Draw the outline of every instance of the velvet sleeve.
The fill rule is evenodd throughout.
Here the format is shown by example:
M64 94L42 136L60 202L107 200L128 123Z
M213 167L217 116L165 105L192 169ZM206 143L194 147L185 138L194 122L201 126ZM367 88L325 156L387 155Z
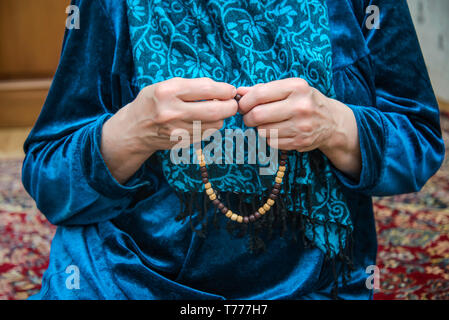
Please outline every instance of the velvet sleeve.
M354 1L354 7L363 10L360 21L374 74L375 97L373 106L348 105L353 111L357 122L362 158L362 171L359 181L354 181L337 171L340 181L348 188L364 194L382 196L418 191L440 167L444 157L444 144L441 134L438 105L434 95L408 7L405 0L373 0L371 1ZM365 26L365 11L368 5L376 5L380 11L380 29L370 29Z
M73 1L73 5L79 6L80 16L80 28L67 30L64 39L60 62L47 98L40 115L24 146L26 155L23 166L22 178L25 188L35 200L39 209L54 224L70 225L95 223L114 218L135 200L135 195L143 190L149 194L157 182L155 177L145 164L124 186L120 184L113 178L103 160L100 150L101 136L103 123L121 107L132 101L135 90L131 82L132 64L126 21L121 21L125 15L110 16L102 1Z

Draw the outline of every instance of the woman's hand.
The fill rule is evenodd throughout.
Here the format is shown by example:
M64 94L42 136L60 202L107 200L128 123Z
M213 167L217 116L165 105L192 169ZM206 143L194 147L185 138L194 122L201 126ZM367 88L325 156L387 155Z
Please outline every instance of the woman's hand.
M202 134L205 130L214 129L219 130L223 125L223 120L236 114L238 105L234 98L236 94L236 90L234 86L224 83L216 82L207 78L190 79L174 78L147 87L142 90L134 101L121 109L103 125L101 151L104 159L110 171L119 183L125 183L153 153L159 150L168 150L180 142L169 138L173 135L177 136L176 132L188 132L193 138L193 121L201 121ZM195 141L189 141L188 145Z
M283 150L295 150L303 152L320 149L338 169L354 178L358 178L361 170L361 160L357 124L352 110L341 102L327 97L314 88L310 87L304 79L298 78L291 78L253 86L239 88L237 93L242 96L239 102L239 110L244 116L244 123L250 127L257 127L260 135L266 137L269 144L274 142L269 140L270 129L277 129L278 138L276 147Z

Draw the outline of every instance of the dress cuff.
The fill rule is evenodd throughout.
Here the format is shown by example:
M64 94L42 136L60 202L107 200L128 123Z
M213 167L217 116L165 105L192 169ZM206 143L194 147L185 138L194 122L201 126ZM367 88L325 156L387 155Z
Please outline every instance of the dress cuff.
M368 193L377 185L380 178L383 165L382 156L385 144L386 135L382 117L377 109L372 107L367 107L348 104L347 106L353 111L357 123L362 163L362 168L358 181L349 177L333 166L336 176L345 187L351 190Z
M150 181L148 181L148 177L145 173L145 165L141 166L137 172L130 178L126 184L121 184L113 177L106 164L100 151L103 125L113 114L105 114L97 119L88 130L85 141L81 147L82 149L83 147L81 160L85 175L90 186L98 192L103 195L110 198L120 198L137 191L142 187L150 185Z

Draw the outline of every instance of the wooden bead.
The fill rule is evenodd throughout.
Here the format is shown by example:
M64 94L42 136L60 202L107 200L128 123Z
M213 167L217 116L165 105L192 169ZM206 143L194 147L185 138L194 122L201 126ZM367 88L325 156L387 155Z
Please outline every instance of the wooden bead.
M258 212L262 215L263 215L267 212L263 209L265 208L262 208L262 207L258 209Z
M278 189L278 191L281 187L281 184L280 183L276 183L273 185L273 189Z
M280 171L277 172L277 177L279 178L283 178L285 173Z
M218 199L214 199L212 202L214 206L218 207L220 203L221 205L221 203Z
M288 157L288 155L284 153L282 153L280 157L282 161L283 160L286 160Z
M203 167L200 167L200 171L201 173L206 172L207 172L207 168L205 166L201 166Z
M273 206L275 202L273 199L269 198L267 201L267 203L269 206Z
M202 182L205 184L209 182L208 178L206 177L207 178L202 178Z
M208 178L208 173L206 172L204 172L201 174L202 178Z
M254 215L255 219L259 219L261 216L262 215L258 212L254 212L256 213Z
M205 167L206 165L205 161L201 161L200 164L201 167Z
M237 221L238 223L242 223L243 221L243 217L239 215L238 214Z
M276 177L275 180L275 182L280 184L281 182L282 184L282 178Z
M283 172L287 171L286 170L286 166L284 165L285 166L280 166L278 169L278 171Z
M225 215L227 218L231 218L233 214L234 213L230 210L229 209Z
M229 209L227 207L223 206L223 208L221 210L222 213L225 214L227 213Z
M254 222L256 219L254 214L250 215L248 219L249 219L250 222Z
M275 200L277 199L277 195L272 193L269 195L269 197L270 199Z
M204 185L205 189L210 189L211 187L211 183L207 182L209 183L207 183Z
M284 160L282 160L279 162L280 166L285 166L286 165L286 161Z
M268 212L271 208L267 203L263 205L263 209Z
M212 202L213 201L217 199L217 197L215 193L211 193L213 194L209 195L209 198Z
M234 213L233 212L230 218L232 221L236 221L238 219L238 215Z
M211 188L205 190L207 195L209 195L209 196L214 193L214 190Z
M279 194L280 190L279 192L279 189L275 188L272 189L272 194L276 194L275 195Z
M220 202L217 207L220 211L221 210L225 208L224 204Z
M250 220L249 217L245 216L244 218L243 216L243 222L246 224L248 224Z

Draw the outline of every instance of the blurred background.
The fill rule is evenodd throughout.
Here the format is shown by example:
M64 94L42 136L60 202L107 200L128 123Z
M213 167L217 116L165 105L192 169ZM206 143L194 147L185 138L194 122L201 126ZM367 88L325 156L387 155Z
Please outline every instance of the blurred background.
M71 2L67 0L0 0L0 235L0 299L24 299L39 290L42 274L47 266L50 243L55 230L36 208L32 199L26 194L21 183L20 173L23 156L22 145L38 115L46 97L54 73L57 67L67 17L66 8ZM447 158L442 168L419 193L375 199L375 210L379 241L378 265L381 272L381 286L375 295L375 299L449 299L449 166ZM449 135L449 19L449 0L409 0L409 5L434 88L439 100L443 133L447 143Z

